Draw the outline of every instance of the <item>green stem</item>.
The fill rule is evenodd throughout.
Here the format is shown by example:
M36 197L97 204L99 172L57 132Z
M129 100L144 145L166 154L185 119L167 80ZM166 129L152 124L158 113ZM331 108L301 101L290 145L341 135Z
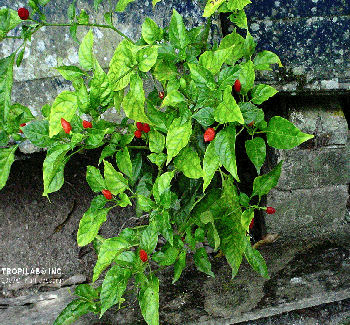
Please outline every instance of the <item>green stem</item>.
M128 149L140 149L149 150L149 147L147 146L127 146Z
M110 25L96 24L89 23L85 24L81 23L77 23L76 25L81 26L95 27L104 28L108 28L113 30L119 34L121 36L126 39L133 44L135 44L136 43L118 29L113 26ZM42 23L43 26L62 27L69 27L73 25L71 24L51 23L50 23Z

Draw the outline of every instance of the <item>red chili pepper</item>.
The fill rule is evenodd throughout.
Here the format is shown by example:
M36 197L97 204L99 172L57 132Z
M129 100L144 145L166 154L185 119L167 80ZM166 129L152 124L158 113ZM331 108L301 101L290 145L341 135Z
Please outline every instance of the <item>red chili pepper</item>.
M85 120L84 119L82 124L84 129L85 127L85 129L88 128L92 128L92 123L88 121Z
M142 249L139 251L139 255L142 262L146 262L148 260L148 256L146 251Z
M103 191L102 189L102 194L104 195L107 200L111 200L113 198L112 193L108 190L104 189Z
M61 119L61 123L63 130L64 128L65 133L69 134L70 133L72 128L70 123L64 119L62 117Z
M213 140L215 136L215 130L213 128L209 128L205 131L204 136L204 140L205 142L209 142Z

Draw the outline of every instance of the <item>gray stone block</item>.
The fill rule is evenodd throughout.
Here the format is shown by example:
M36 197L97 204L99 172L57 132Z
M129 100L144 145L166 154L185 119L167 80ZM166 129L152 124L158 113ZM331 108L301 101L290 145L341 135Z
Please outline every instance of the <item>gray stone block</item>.
M344 185L337 186L330 186L310 189L288 190L283 191L275 189L271 190L267 198L267 205L276 208L276 213L272 215L266 215L265 220L268 233L278 233L285 241L298 241L307 239L310 240L323 238L349 233L349 224L346 223L345 218L347 213L346 204L348 197L348 186Z

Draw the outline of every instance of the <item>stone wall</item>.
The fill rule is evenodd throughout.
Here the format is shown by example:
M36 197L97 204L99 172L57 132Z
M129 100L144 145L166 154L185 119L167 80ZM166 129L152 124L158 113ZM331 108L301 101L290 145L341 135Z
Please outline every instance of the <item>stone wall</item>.
M189 268L177 284L171 285L172 268L165 270L161 275L161 324L233 324L293 310L350 298L349 216L346 205L349 195L350 170L349 113L350 109L349 92L350 65L349 60L349 2L342 0L274 1L254 1L247 10L252 34L258 42L259 49L269 49L279 54L285 67L276 74L262 74L259 80L274 84L282 93L264 104L265 114L281 115L289 119L305 132L314 134L316 138L293 150L271 150L264 168L267 172L280 160L284 161L281 178L277 186L266 198L267 205L276 207L277 213L265 218L265 233L279 234L278 240L269 246L262 246L261 251L267 261L271 280L260 279L244 262L237 278L231 281L229 268L224 260L211 256L216 278L212 279L196 270L191 259L187 261ZM67 289L73 290L76 284L91 281L91 271L97 257L91 247L79 249L76 244L76 234L81 216L87 209L93 194L85 182L85 165L95 165L99 154L92 152L89 156L81 155L68 163L65 177L67 182L61 190L51 196L51 204L42 195L42 164L45 154L18 155L7 185L0 193L0 267L29 269L39 267L45 270L60 268L60 274L34 276L0 273L0 325L52 323L59 312L72 298ZM53 101L59 92L71 88L71 84L63 80L53 68L58 64L77 64L77 45L71 40L66 26L38 31L28 46L21 68L15 68L14 79L13 100L28 105L37 116L42 105ZM137 1L127 10L133 14L117 14L118 25L131 39L139 36L143 17L150 16L162 27L168 22L173 6L184 15L188 25L196 25L200 19L204 1L162 1L153 12L151 1ZM122 312L108 311L101 320L91 315L82 317L76 324L143 324L137 304L131 295L132 303ZM95 53L101 65L106 68L120 37L112 32L94 29ZM134 211L130 210L115 210L101 229L102 236L114 236ZM49 19L58 22L65 21L69 0L53 0L47 8ZM85 8L93 21L101 22L108 5L103 5L97 13L93 9L93 1L77 1L79 8ZM16 41L0 42L0 57L6 56L18 45ZM78 198L73 213L61 231L55 232L56 227L64 221L73 205L74 197ZM8 6L15 9L25 4L21 1L0 0L0 6ZM213 29L214 38L221 33L219 19ZM27 144L21 148L23 152L36 151ZM77 35L80 40L87 29L80 28ZM116 119L116 112L112 112L107 118ZM222 26L228 26L223 15Z

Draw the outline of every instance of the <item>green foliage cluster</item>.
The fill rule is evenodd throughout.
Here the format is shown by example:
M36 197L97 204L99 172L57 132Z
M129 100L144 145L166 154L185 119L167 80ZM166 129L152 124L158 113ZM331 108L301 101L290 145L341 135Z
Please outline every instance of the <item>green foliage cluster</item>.
M19 142L28 139L36 146L48 149L43 166L44 196L59 190L64 183L64 170L66 162L79 151L103 147L98 166L87 166L86 180L96 195L81 219L77 236L78 246L93 244L99 256L93 271L93 283L108 269L101 286L80 284L74 292L77 297L59 315L54 324L69 324L84 314L91 312L101 316L112 306L123 308L125 290L131 289L137 293L141 312L147 324L159 324L159 281L155 273L172 264L174 268L173 284L179 279L186 265L186 256L192 253L197 269L213 277L210 260L203 244L211 246L215 252L221 250L232 269L232 278L236 275L244 255L254 270L268 278L266 264L260 253L250 243L249 226L257 209L267 209L259 205L260 199L277 184L282 166L282 161L267 174L261 175L260 171L266 156L266 143L276 149L290 149L313 137L302 132L286 119L276 115L266 122L263 110L257 107L278 92L268 84L255 84L256 70L271 70L272 65L281 65L279 57L270 51L255 52L255 42L249 32L244 8L250 0L208 0L203 16L208 18L205 25L187 30L181 15L174 9L168 28L161 28L149 17L142 24L141 38L135 43L113 26L113 11L104 14L106 25L92 24L85 10L76 15L76 0L69 7L68 13L71 36L76 39L77 26L98 26L112 29L125 38L117 45L106 74L94 55L92 29L79 42L79 66L61 66L56 68L65 79L72 82L75 91L62 91L51 104L42 106L42 119L35 118L27 107L11 101L14 64L21 65L26 44L40 27L60 25L47 23L43 8L50 0L30 0L31 18L23 23L12 9L0 9L0 35L2 39L11 38L7 33L20 24L22 44L11 56L0 59L0 189L5 186ZM137 217L147 217L148 221L146 225L123 229L116 237L104 238L97 234L112 208L135 205ZM247 155L256 168L258 175L254 180L252 194L245 193L239 189L240 178L237 171L235 145L236 139L243 132L247 132L250 138L245 144ZM235 30L216 45L208 43L211 15L217 12L231 12L230 20L245 33L244 37ZM120 123L106 121L101 114L113 108L124 111L126 118ZM135 139L136 122L149 123L150 131ZM204 142L203 135L208 126L215 129L215 138L208 143ZM119 0L115 8L117 12L123 11L132 0ZM66 135L61 124L62 117L72 125L72 131ZM155 88L146 96L143 80L150 80ZM82 115L90 117L92 128L83 128ZM232 89L237 78L242 84L238 94ZM139 257L140 248L149 255L145 263ZM110 191L114 197L110 200L100 194L104 190ZM94 0L97 9L102 0ZM164 244L159 244L159 237L163 238ZM259 202L255 205L251 203L255 198ZM40 20L32 19L36 13ZM166 96L158 96L163 90ZM159 0L153 0L154 7Z

